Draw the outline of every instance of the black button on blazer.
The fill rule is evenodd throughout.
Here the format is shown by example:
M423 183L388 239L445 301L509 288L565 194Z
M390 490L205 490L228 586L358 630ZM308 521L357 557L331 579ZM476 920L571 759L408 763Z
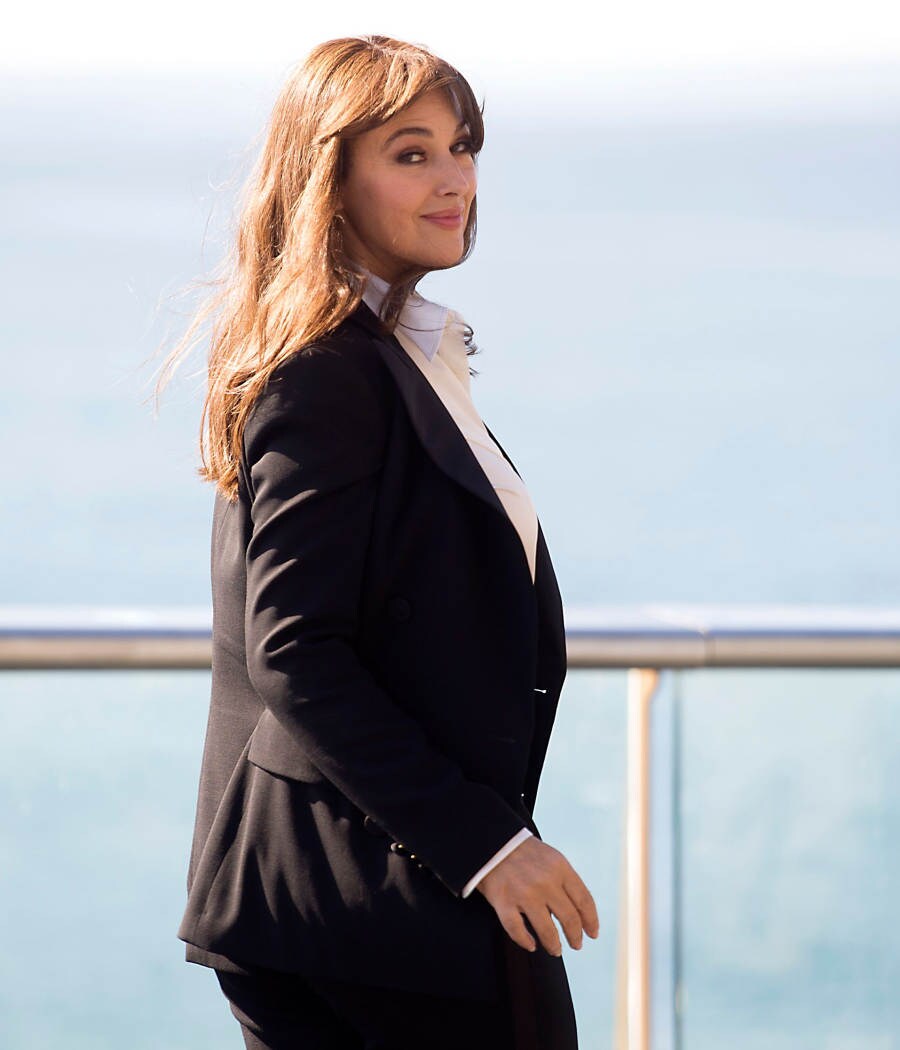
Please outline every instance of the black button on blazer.
M178 931L189 961L232 969L241 963L441 994L488 997L497 993L494 948L499 921L482 894L460 897L465 883L523 824L539 835L532 812L566 668L562 604L551 561L540 527L534 584L519 536L466 440L428 381L364 302L353 315L316 346L295 354L275 371L245 426L238 500L214 499L211 552L213 635L211 696L188 875L188 902Z

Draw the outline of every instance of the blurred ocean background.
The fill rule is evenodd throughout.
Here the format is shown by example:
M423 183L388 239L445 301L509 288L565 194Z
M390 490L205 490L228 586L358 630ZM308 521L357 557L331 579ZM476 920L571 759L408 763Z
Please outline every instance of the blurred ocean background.
M476 331L474 401L531 488L568 607L670 601L898 604L900 589L900 194L900 71L872 70L873 97L844 106L838 69L830 104L818 108L802 77L785 77L765 104L719 105L713 81L630 111L628 90L594 101L536 96L495 112L486 98L477 248L467 264L423 280L421 291L460 310ZM77 79L5 77L0 86L3 381L0 385L2 604L207 605L211 489L195 476L204 351L165 393L158 418L150 402L158 343L182 332L191 305L174 294L219 261L235 193L275 95L248 77L118 76ZM900 672L688 672L677 677L682 716L683 1044L687 1050L886 1050L900 1046L900 846ZM0 679L0 1045L6 1050L194 1050L240 1046L240 1034L210 971L186 965L175 933L180 917L208 695L208 673L4 673ZM565 852L593 891L601 916L601 938L565 953L584 1050L610 1046L622 837L625 673L569 672L535 814L544 838Z

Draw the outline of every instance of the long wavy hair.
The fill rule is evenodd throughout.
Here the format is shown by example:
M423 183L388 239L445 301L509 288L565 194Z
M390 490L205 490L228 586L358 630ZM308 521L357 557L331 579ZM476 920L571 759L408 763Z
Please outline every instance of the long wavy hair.
M273 371L288 358L331 332L359 306L366 279L342 247L339 193L346 167L346 142L385 122L432 88L445 88L467 122L476 158L484 142L483 113L467 80L455 68L423 47L378 34L333 39L317 46L289 74L272 109L260 154L239 196L236 225L218 277L203 283L217 289L202 302L182 337L164 361L156 389L157 398L182 359L203 336L202 327L212 318L206 394L200 421L200 474L230 500L236 499L242 432L248 415ZM405 301L428 269L411 269L390 285L379 316L386 332L392 332ZM471 202L460 263L472 253L476 227L476 199ZM469 328L465 339L470 353L475 351Z

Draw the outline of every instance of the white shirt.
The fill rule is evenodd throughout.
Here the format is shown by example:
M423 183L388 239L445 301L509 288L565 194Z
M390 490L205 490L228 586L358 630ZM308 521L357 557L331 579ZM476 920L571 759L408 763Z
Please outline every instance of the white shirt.
M458 425L504 506L521 539L533 581L535 574L537 520L534 508L523 482L512 468L488 433L471 399L468 364L463 332L465 323L459 314L414 292L407 300L400 313L394 335L429 381ZM475 873L462 889L462 898L468 897L481 879L532 833L524 826ZM389 286L382 278L364 269L368 282L362 299L378 317Z

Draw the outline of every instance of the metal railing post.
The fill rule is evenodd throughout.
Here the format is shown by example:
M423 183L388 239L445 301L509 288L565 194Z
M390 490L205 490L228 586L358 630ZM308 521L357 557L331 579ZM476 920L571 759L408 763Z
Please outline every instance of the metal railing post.
M624 865L624 911L619 920L619 959L624 969L619 973L616 1030L616 1050L650 1050L650 856L650 753L651 703L660 678L656 669L632 668L628 670L627 689L626 799Z

